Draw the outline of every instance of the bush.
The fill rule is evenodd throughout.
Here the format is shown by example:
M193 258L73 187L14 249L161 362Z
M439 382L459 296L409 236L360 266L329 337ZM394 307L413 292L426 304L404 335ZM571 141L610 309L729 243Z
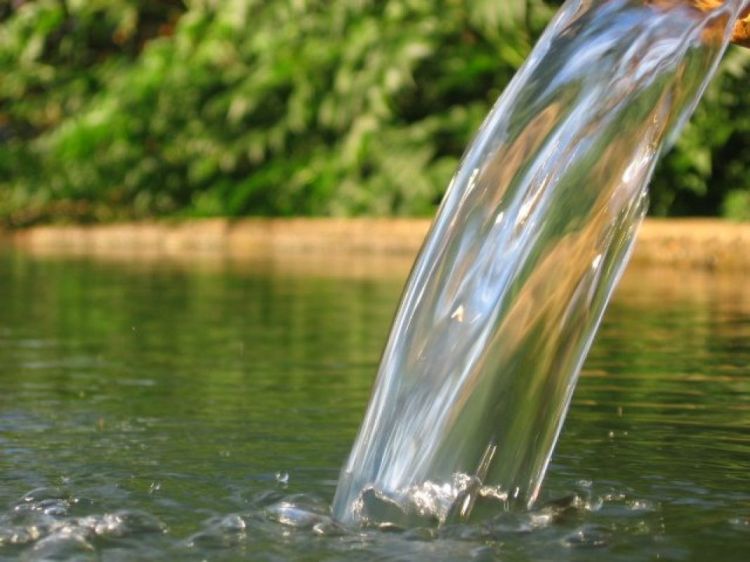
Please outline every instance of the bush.
M0 71L7 80L0 81L0 219L15 225L52 220L107 220L165 215L421 215L433 212L467 142L543 28L559 2L476 0L206 0L149 2L133 0L37 0L0 12ZM656 213L717 212L728 190L746 188L742 171L749 124L742 93L749 60L739 49L726 58L724 74L713 85L702 108L663 168L653 191Z
M730 47L722 63L720 71L709 86L693 117L679 137L675 148L659 165L651 190L651 213L659 215L715 215L729 212L730 205L727 199L730 193L740 194L750 194L750 175L748 168L750 161L750 103L746 92L750 71L750 49Z

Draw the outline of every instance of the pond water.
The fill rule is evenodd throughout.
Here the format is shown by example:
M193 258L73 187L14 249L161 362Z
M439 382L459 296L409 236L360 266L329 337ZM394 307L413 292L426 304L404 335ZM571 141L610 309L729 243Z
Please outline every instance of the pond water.
M441 529L342 529L327 517L339 472L358 428L409 263L295 261L287 263L177 263L37 257L7 252L0 255L0 560L664 560L745 560L750 544L750 290L743 275L630 269L614 298L584 369L538 505L531 513L508 513L484 524L451 526Z

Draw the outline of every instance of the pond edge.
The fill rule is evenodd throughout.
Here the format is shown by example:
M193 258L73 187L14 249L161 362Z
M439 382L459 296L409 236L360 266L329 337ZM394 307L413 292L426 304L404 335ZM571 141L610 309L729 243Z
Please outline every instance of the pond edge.
M280 258L387 257L409 261L413 259L420 247L431 222L427 219L401 218L248 218L239 220L217 219L123 223L75 226L61 225L39 226L0 233L3 243L37 255L73 255L108 258L159 259L210 259L257 260ZM717 219L647 219L641 229L631 263L643 266L653 265L707 269L734 270L750 269L750 223L734 223Z

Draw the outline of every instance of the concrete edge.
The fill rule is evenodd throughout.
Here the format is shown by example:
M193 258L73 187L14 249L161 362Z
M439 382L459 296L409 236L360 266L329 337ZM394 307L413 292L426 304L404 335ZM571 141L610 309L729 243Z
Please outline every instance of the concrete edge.
M128 223L86 226L42 226L9 232L1 236L13 246L34 254L55 255L77 255L142 259L214 259L255 260L288 257L391 257L407 260L413 259L421 245L431 221L426 219L375 218L338 219L328 218L260 219L254 218L233 221L224 219L194 220L174 223L170 222ZM750 269L750 223L732 223L716 219L647 219L641 229L632 260L633 264L707 269L736 270Z

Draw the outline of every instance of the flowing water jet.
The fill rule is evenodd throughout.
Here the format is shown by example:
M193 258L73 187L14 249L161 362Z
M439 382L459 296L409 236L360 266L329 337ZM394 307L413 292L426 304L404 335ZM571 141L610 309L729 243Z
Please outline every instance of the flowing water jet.
M333 505L333 516L344 523L405 525L468 519L514 506L531 507L537 496L582 364L613 289L624 268L647 205L647 186L657 159L693 111L748 5L744 0L722 2L662 0L569 0L561 9L485 121L462 160L410 276L386 346L367 413L351 453L343 469Z

